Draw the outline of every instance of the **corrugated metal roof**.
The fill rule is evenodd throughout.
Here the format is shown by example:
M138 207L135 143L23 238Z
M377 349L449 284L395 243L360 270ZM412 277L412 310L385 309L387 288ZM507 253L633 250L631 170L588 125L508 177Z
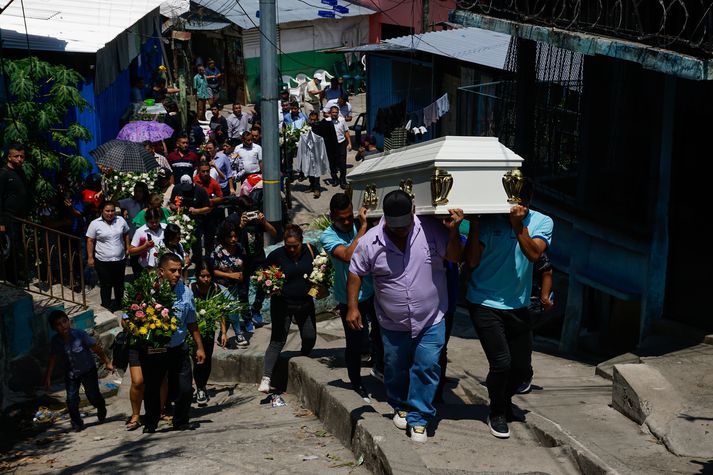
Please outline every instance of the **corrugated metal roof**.
M163 0L25 0L13 2L0 16L0 29L2 29L2 46L8 48L27 48L27 41L22 9L22 2L24 6L28 35L31 49L35 50L95 53L120 34L159 6Z
M243 29L252 29L259 25L259 18L257 14L259 7L259 0L241 0L239 4L234 0L193 0L198 4L222 15L227 19ZM318 10L330 10L330 6L321 4L317 0L276 0L278 25L298 21L323 20L318 14ZM335 18L375 14L373 10L342 0L340 4L349 8L349 14L337 14Z
M446 30L406 36L385 40L384 43L410 49L454 58L459 60L504 70L511 37L510 35L477 28L462 28L453 30Z
M212 21L205 22L199 21L193 21L185 23L185 29L195 31L218 31L223 29L232 25L232 23Z

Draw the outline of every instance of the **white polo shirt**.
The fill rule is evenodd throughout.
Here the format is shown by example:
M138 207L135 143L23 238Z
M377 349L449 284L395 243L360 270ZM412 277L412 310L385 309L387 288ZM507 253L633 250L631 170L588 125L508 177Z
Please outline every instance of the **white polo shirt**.
M147 242L149 234L156 245L139 255L139 262L142 267L147 267L149 260L149 255L157 250L158 246L163 243L164 230L167 224L161 222L158 231L154 231L149 228L147 224L145 224L138 228L134 234L131 242L131 246L138 247L146 243Z
M253 143L250 148L246 148L242 145L238 146L235 150L242 165L240 168L244 174L260 173L260 164L262 161L262 150L261 146Z
M100 217L90 222L85 236L95 241L95 258L102 262L116 262L124 259L126 255L126 250L124 246L124 235L129 233L129 226L123 218L117 216L111 223L107 223L102 217Z

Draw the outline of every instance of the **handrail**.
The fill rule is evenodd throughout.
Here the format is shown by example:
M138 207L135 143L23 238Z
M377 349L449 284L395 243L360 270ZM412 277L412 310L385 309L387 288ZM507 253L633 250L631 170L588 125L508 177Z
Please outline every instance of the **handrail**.
M29 292L87 307L84 271L83 238L20 218L12 217L7 225L11 243L11 254L0 268L0 281L12 286L24 289Z

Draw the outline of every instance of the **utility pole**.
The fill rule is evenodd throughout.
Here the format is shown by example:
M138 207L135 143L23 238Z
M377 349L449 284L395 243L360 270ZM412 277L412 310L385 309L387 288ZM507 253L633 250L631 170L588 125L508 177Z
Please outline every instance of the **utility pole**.
M259 5L260 14L259 23L261 32L260 43L260 86L261 90L260 111L262 123L263 169L263 182L264 212L267 220L281 232L282 226L282 212L280 182L280 170L278 136L278 92L276 7L276 0L260 0Z

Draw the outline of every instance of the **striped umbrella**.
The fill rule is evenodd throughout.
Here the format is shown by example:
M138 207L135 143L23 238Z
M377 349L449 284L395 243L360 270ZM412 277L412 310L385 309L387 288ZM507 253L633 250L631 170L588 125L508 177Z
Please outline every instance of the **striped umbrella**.
M119 172L146 172L158 167L158 164L153 154L145 149L141 143L114 139L103 144L90 152L89 153L95 160L97 164L105 166Z

